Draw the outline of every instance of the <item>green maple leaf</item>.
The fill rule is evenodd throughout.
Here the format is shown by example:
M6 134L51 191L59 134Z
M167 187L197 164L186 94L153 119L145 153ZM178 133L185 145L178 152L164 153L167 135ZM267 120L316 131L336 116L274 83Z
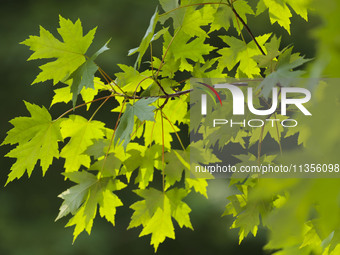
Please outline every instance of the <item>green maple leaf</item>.
M192 73L192 76L198 78L226 78L227 76L227 74L222 71L224 71L223 69L225 68L215 67L214 65L218 60L220 58L213 58L215 59L211 59L207 60L205 64L196 63L196 64Z
M183 189L174 188L166 192L166 194L170 201L172 217L176 220L181 228L184 226L193 230L192 224L191 223L189 214L191 211L190 207L184 202L182 201L190 192L190 191Z
M54 157L59 158L58 142L63 140L60 131L60 126L63 120L52 121L52 119L46 108L25 102L26 107L32 117L18 117L12 120L11 123L14 127L8 133L6 138L2 144L12 144L10 145L18 144L16 148L9 152L9 153L5 156L18 159L13 165L6 184L17 178L20 179L27 170L28 176L30 176L38 160L40 160L40 164L44 175L49 167L52 163Z
M215 14L214 15L214 22L211 23L210 31L208 32L212 32L219 29L224 28L227 32L229 29L231 24L231 20L233 17L233 13L230 7L222 5L220 6L215 6L216 10Z
M257 14L261 13L268 8L270 20L273 25L276 22L281 26L290 34L290 23L291 25L290 19L292 16L291 12L285 2L287 1L283 0L260 0L257 6Z
M281 134L284 130L283 126L281 125L277 122L273 121L269 121L264 127L263 131L262 133L262 128L254 128L249 141L249 147L250 147L260 140L261 135L263 140L264 140L268 133L269 133L272 138L279 144L281 144ZM282 121L289 118L289 117L280 115L276 115L269 118L269 120L271 120L278 119Z
M143 229L139 236L151 234L151 243L154 247L156 252L160 243L164 242L165 238L168 237L174 239L175 237L174 228L171 217L171 206L169 198L162 192L151 188L152 189L140 190L134 191L141 197L145 198L145 200L137 202L130 207L135 210L130 223L129 228L137 227L142 224Z
M166 237L170 238L175 239L175 235L174 228L171 218L171 214L169 202L168 201L164 203L164 207L163 209L159 208L157 208L156 212L148 222L141 233L140 232L140 237L146 235L151 234L151 242L150 244L154 246L155 252L156 252L160 243L164 242L164 241Z
M201 141L192 143L190 145L185 151L179 150L173 150L165 155L165 161L167 164L164 169L166 184L166 188L168 188L177 182L181 180L184 171L185 186L188 191L193 187L195 191L201 194L207 198L207 188L208 184L206 180L214 178L211 174L207 173L196 173L192 170L199 164L208 164L216 162L220 162L220 160L213 154L211 149L205 149L202 139Z
M95 76L94 76L98 68L94 61L98 56L109 49L106 45L110 42L108 41L104 46L95 53L94 53L92 57L88 59L76 70L70 75L69 79L72 79L71 91L73 95L72 99L73 103L73 107L75 106L78 94L80 94L83 89L90 88L95 89L95 83L94 85Z
M60 41L53 36L50 32L41 27L40 28L40 36L31 36L22 43L30 47L30 49L34 52L28 60L57 58L56 60L40 66L41 71L33 82L33 83L43 82L52 79L54 84L58 83L58 82L67 80L71 74L79 68L86 60L85 55L84 55L91 44L93 40L96 29L92 29L87 35L83 36L83 29L80 20L78 20L74 23L71 21L59 16L60 20L58 31L64 41Z
M70 180L78 184L65 191L58 196L64 200L59 210L59 213L56 219L56 221L70 213L74 214L82 204L88 191L90 187L96 183L98 179L93 175L84 171L82 172L74 172L65 174Z
M180 59L177 59L175 60L174 56L167 56L167 61L168 61L166 65L162 65L162 67L159 73L161 77L169 77L170 79L174 78L175 74L178 70L180 65ZM153 57L153 67L159 69L161 66L161 60L156 57Z
M309 5L309 1L301 0L261 0L258 2L256 14L258 15L267 9L268 9L271 23L273 24L276 22L281 26L286 29L290 35L290 23L291 25L290 19L293 15L287 5L288 3L292 9L299 15L306 20L308 20L307 9Z
M75 226L74 233L74 242L78 235L85 230L90 234L93 225L93 221L97 213L98 206L101 217L104 217L115 226L115 221L116 207L122 206L123 204L119 198L111 192L125 188L125 184L118 180L112 180L112 177L98 179L97 177L87 172L81 172L65 173L66 178L67 177L72 181L78 183L78 184L59 195L64 201L61 207L57 220L65 216L70 213L74 215L67 224L66 227Z
M71 137L70 141L66 145L62 150L60 156L65 158L65 172L69 172L78 171L81 165L82 165L88 168L90 167L91 160L89 155L83 154L89 146L93 144L93 140L100 139L104 137L104 123L97 121L89 121L81 116L75 115L71 115L68 120L64 121L61 126L61 131L63 138Z
M281 86L286 87L290 86L292 82L298 78L300 78L304 71L298 70L292 70L312 60L310 59L306 59L302 57L297 54L292 54L292 47L283 52L278 59L277 70L268 75L261 83L258 87L262 89L261 94L265 98L267 99L273 87L278 85Z
M172 100L169 100L162 110L163 114L168 118L163 117L159 111L155 115L155 122L147 122L145 126L145 133L144 137L146 145L150 145L153 142L160 145L164 144L165 148L171 148L171 143L173 140L171 133L179 132L179 128L174 124L186 123L186 110L182 110L187 108L187 102L181 98L177 98ZM159 104L163 103L165 99L159 99ZM163 132L164 134L164 142L163 139Z
M208 34L201 27L206 26L210 24L214 19L214 15L216 10L212 7L207 5L197 11L196 8L187 8L185 15L183 19L180 27L181 31L185 33L191 37L196 37L194 36L200 37L207 38Z
M266 48L267 54L265 55L258 55L253 57L254 61L255 59L259 66L259 67L264 68L269 68L268 72L272 72L275 68L276 67L276 63L275 58L280 55L281 52L279 49L281 41L281 37L279 39L274 35L268 43L264 44L265 50ZM284 50L286 49L282 50L282 51L286 51Z
M156 40L168 29L163 29L159 32L157 34L153 34L155 33L155 29L157 24L159 15L158 14L158 8L156 8L156 10L150 21L149 27L148 28L139 46L139 47L130 50L128 56L129 54L129 56L138 52L139 53L135 64L135 68L140 68L141 61L143 56L148 48L151 42Z
M221 36L221 38L224 42L230 46L230 47L220 49L218 52L221 56L218 64L219 68L223 68L227 67L228 71L232 70L239 62L239 65L237 71L236 77L240 77L240 73L243 73L252 79L255 76L259 76L261 71L253 57L259 54L259 50L256 45L254 41L252 41L246 44L245 42L234 37L226 36ZM256 37L257 40L260 46L263 46L264 44L269 38L272 34L267 34L260 36Z
M116 83L125 91L134 93L135 91L138 92L142 89L141 88L145 89L153 83L153 79L145 79L148 77L152 77L152 73L149 69L143 72L139 72L133 67L125 65L120 64L118 65L122 70L124 72L120 72L115 74L117 78Z
M187 70L188 71L193 71L193 66L186 60L188 59L194 61L194 62L205 63L203 56L209 54L216 47L204 43L205 39L204 37L200 37L190 41L191 36L187 35L180 31L174 39L165 59L166 64L173 57L175 61L180 60L180 64L179 69L181 71ZM172 38L169 32L164 34L164 45L163 49L164 53L165 53L170 42Z
M83 99L83 101L88 103L86 106L88 111L91 105L92 104L87 102L91 102L101 89L105 88L105 84L98 77L94 77L93 84L94 82L94 88L90 88L83 87L80 93ZM60 88L54 90L55 96L54 94L53 99L50 106L52 106L55 104L63 102L64 103L68 103L72 100L71 85L71 80L70 80L65 83L69 84L68 86Z
M185 167L177 155L182 151L179 151L173 150L165 154L165 162L166 164L164 169L165 177L165 178L167 185L173 185L177 182L181 181L183 173L184 169L185 171Z
M308 0L286 0L289 5L291 6L294 11L304 19L307 21L308 21L308 10L310 3L310 1Z
M139 189L145 189L153 179L154 167L160 169L161 163L161 156L160 154L162 149L160 145L153 145L145 151L134 150L136 149L130 150L127 153L131 155L124 163L130 173L139 167L139 173L135 180L135 183L139 183Z
M104 158L97 161L88 169L91 170L96 170L100 172L102 177L115 177L117 176L122 163L120 159L116 157L117 156L113 153L112 153L110 154L109 154L105 157ZM104 148L99 147L102 149Z
M233 6L234 8L242 19L247 23L247 16L245 15L253 15L255 14L253 10L249 4L248 5L248 1L240 0L233 2ZM234 26L235 28L239 33L240 34L242 30L243 26L239 20L235 17L234 12L232 16Z
M164 11L166 11L166 12L174 9L178 7L178 0L161 0L159 1Z
M92 156L96 159L98 159L106 155L107 149L110 143L111 142L106 139L97 139L99 140L95 140L93 144L89 146L85 152L86 155Z
M72 80L71 91L73 96L72 97L73 107L75 107L78 95L84 87L86 88L90 88L94 89L94 75L98 68L96 64L90 59L91 60L88 60L79 67L70 77Z
M231 229L235 228L239 228L239 244L251 232L255 238L260 222L260 216L263 216L269 210L269 206L263 201L252 201L250 202L248 198L249 186L254 185L251 183L247 184L237 186L242 193L240 196L239 194L228 197L230 203L226 206L226 210L222 216L228 215L232 214L236 218L231 227ZM251 154L247 155L241 155L237 158L248 158L249 155L256 162L256 157Z
M243 211L232 224L231 228L239 228L239 243L241 243L246 236L251 232L255 238L258 230L258 226L260 223L259 209L255 206L251 208Z
M164 194L160 191L153 188L147 188L149 189L137 190L133 191L139 196L145 199L141 201L138 201L130 206L130 208L134 209L135 211L132 216L128 229L135 227L137 227L141 225L146 226L146 225L158 208L162 208L164 201Z
M134 122L134 116L137 116L140 121L155 121L154 116L154 112L153 112L156 107L149 105L154 102L159 98L144 98L139 100L135 103L133 105L129 104L126 105L126 109L120 120L119 124L115 133L114 144L118 144L116 143L120 140L119 145L124 140L123 146L125 150L128 143L129 143L131 138L130 136L133 130Z
M182 201L190 191L176 188L168 191L164 193L155 189L152 188L148 189L135 191L138 195L146 199L135 203L130 207L134 210L128 229L142 225L143 229L139 236L151 234L151 244L153 244L156 252L160 243L164 242L165 238L168 237L173 239L175 238L174 227L172 221L172 217L176 220L181 228L185 226L193 230L189 215L191 210L187 204Z

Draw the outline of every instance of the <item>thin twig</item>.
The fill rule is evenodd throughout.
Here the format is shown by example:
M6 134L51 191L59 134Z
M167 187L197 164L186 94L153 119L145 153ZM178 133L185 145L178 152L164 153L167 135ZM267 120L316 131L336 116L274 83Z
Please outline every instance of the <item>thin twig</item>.
M182 95L187 94L193 91L193 89L189 89L189 90L180 91L175 93L165 95L155 96L144 96L146 97L138 96L132 96L121 94L116 94L117 96L121 96L126 98L127 99L135 99L152 98L169 98L178 97Z
M181 29L182 28L178 29L175 33L168 46L161 61L160 65L157 72L155 76L155 79L157 79L160 71L161 71L162 68L164 64L165 58L166 57L170 47L172 44L178 33Z
M258 48L264 56L265 55L266 55L264 51L257 41L255 37L252 32L248 26L245 22L240 16L234 8L235 7L231 6L230 7L236 16L241 22L246 29L249 34L251 37L253 41L254 41Z
M77 106L74 107L68 110L62 114L56 119L53 121L56 121L63 117L69 113L73 111L78 108L85 106L88 104L98 101L102 100L106 99L105 100L111 97L113 97L116 95L112 94L111 95L95 99L89 102L86 102Z
M164 140L165 140L164 137L164 127L163 116L162 109L160 109L161 114L161 118L162 134L162 179L163 193L165 193L165 157L164 153L165 155Z

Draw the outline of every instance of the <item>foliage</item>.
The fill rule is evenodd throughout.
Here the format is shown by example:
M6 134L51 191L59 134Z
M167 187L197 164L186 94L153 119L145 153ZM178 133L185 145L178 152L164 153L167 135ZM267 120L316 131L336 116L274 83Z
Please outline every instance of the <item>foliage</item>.
M236 155L242 164L275 164L276 155L261 154L261 144L268 133L280 146L283 138L298 134L298 143L312 147L318 146L336 160L339 137L336 130L329 129L323 132L333 134L334 140L323 137L315 141L309 137L320 133L318 121L322 118L322 110L328 110L327 96L332 96L332 90L325 90L315 111L315 118L305 125L287 132L282 128L235 128L227 137L218 141L218 132L209 131L210 143L194 142L188 145L184 142L182 126L189 126L189 132L199 131L199 123L190 123L189 111L190 77L205 78L264 78L258 89L263 100L267 99L274 84L290 87L292 78L299 78L305 73L298 69L309 60L293 52L293 46L282 47L280 37L270 32L264 35L254 36L246 20L267 11L271 24L277 23L290 33L292 11L308 21L307 11L312 4L307 0L258 0L255 5L250 1L243 0L212 2L185 0L160 0L161 11L157 8L151 19L150 24L139 46L129 51L129 55L138 54L135 66L118 65L121 70L112 80L95 62L97 57L108 49L107 43L90 57L87 52L94 38L96 29L92 29L84 36L80 20L74 23L60 16L59 33L63 41L56 38L47 30L40 26L40 36L31 36L22 43L34 52L28 60L47 59L33 83L53 81L55 94L50 104L73 102L73 107L54 120L46 108L24 102L31 117L17 117L10 122L13 126L3 143L17 146L6 155L16 159L6 183L21 178L26 172L30 177L39 160L44 175L55 158L64 158L64 177L76 184L58 196L63 200L57 220L70 214L71 218L66 226L74 226L74 241L83 230L90 234L98 210L100 216L115 225L116 210L123 204L117 191L123 190L129 185L135 188L135 193L142 199L128 206L134 211L128 228L142 227L140 236L151 235L151 242L156 252L160 244L167 238L175 238L175 222L181 227L193 229L190 216L191 209L184 199L193 190L207 197L208 175L196 179L190 171L190 155L196 155L195 161L204 164L220 161L212 153L211 148L219 141L219 148L231 142L249 148L257 144L258 155ZM276 250L275 254L338 254L339 224L338 216L340 208L337 203L340 189L338 179L242 179L232 178L230 184L237 188L238 192L230 197L224 215L232 215L235 219L231 228L239 228L239 242L252 233L255 237L261 224L270 230L270 238L266 248ZM319 57L311 74L318 77L325 69L334 76L337 58L326 57L339 53L335 44L326 39L328 34L336 34L338 16L336 10L329 15L325 6L319 10L322 17L333 25L319 30L314 34L321 39ZM116 104L112 114L115 123L94 120L98 111L110 100ZM102 102L89 119L76 114L77 108L84 107L90 112L92 102ZM161 45L161 55L154 55L154 44ZM322 158L318 151L311 151L308 157ZM213 37L224 44L223 48L213 45ZM84 102L76 105L80 94ZM228 113L228 106L223 105L221 109ZM328 7L336 2L326 0ZM216 31L225 34L216 38ZM289 155L284 160L291 161L293 156ZM338 124L335 116L333 127ZM181 145L175 149L175 142ZM231 36L234 28L236 36Z

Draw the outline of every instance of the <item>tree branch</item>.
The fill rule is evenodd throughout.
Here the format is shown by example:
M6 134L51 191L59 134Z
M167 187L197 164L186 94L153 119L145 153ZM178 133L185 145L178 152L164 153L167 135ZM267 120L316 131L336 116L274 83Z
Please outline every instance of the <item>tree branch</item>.
M258 48L264 56L265 55L266 55L261 46L260 46L252 32L248 26L245 22L240 16L237 12L232 5L230 7L235 15L236 15L237 19L239 19L243 25L244 26L251 37L253 41L254 41Z
M117 94L115 95L126 97L124 98L131 99L135 99L152 98L167 98L178 97L182 95L187 94L193 91L193 89L189 89L189 90L180 91L172 94L163 95L159 96L148 96L144 97L138 96L132 96L121 94Z

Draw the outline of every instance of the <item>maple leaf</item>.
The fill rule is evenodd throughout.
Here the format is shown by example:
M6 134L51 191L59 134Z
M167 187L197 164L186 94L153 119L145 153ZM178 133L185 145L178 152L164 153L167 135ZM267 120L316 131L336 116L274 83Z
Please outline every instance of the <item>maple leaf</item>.
M145 190L140 190L136 191L137 194L145 199L145 200L137 202L131 206L135 211L132 218L129 228L136 227L143 224L143 229L139 236L151 234L151 244L154 245L155 251L156 252L159 245L161 243L168 237L174 239L175 237L174 228L171 217L171 207L169 199L160 191L153 189L149 189Z
M259 141L261 135L263 141L269 132L269 134L279 145L281 142L281 134L284 130L284 128L277 122L273 120L278 119L282 121L289 118L289 117L276 114L276 115L269 118L267 119L272 121L267 122L262 131L262 128L254 128L249 141L249 148L253 145L258 141Z
M277 39L275 35L271 38L270 42L268 42L264 44L264 48L266 49L267 53L266 55L258 55L253 57L254 61L255 59L259 66L259 67L264 68L268 68L265 74L268 74L274 70L276 66L276 60L275 62L276 57L280 55L281 51L279 49L281 41L281 38ZM285 52L285 49L281 50Z
M105 157L95 162L89 169L90 170L96 170L100 172L102 177L116 177L119 171L120 167L122 163L120 159L116 157L117 156L113 153L110 153Z
M268 9L271 23L273 24L276 22L281 26L290 34L290 19L292 16L291 12L285 2L285 0L261 0L258 2L257 9L257 14L261 14L264 10Z
M268 9L271 23L273 24L276 22L281 26L286 29L286 30L290 35L290 23L291 25L290 19L293 15L287 5L288 3L292 9L299 15L306 20L308 20L307 9L309 4L309 0L261 0L258 2L256 14L258 15L267 9Z
M142 89L141 88L145 89L153 83L153 79L145 79L148 77L152 77L152 73L149 69L143 72L139 72L133 67L121 64L118 65L123 72L120 72L115 74L117 78L116 83L125 91L134 93L135 91L138 92Z
M179 69L181 71L187 70L188 71L193 71L193 67L192 64L188 63L187 58L195 62L205 63L203 56L209 54L216 47L204 43L205 39L204 37L200 37L190 41L191 37L183 32L179 32L173 40L171 48L169 50L165 60L166 64L173 56L174 61L180 60L180 64ZM169 32L164 34L164 45L169 45L172 38ZM165 52L168 50L164 47L163 50Z
M176 220L181 228L184 226L193 230L192 224L191 223L189 214L191 211L190 207L184 202L182 201L190 192L190 191L183 189L174 188L166 192L167 197L168 197L170 202L171 208L172 217Z
M141 151L133 149L127 152L130 156L124 163L127 168L130 173L139 167L139 173L135 180L136 183L139 183L139 189L145 189L153 179L154 168L160 168L161 160L161 145L153 145L146 150L141 152Z
M163 145L162 135L164 132L164 144L165 148L171 148L171 143L173 140L171 133L178 132L179 128L175 124L185 123L186 111L182 111L181 109L187 109L187 102L180 98L176 98L178 99L169 100L167 104L163 107L163 115L166 113L166 118L163 116L162 117L160 112L156 112L155 117L155 122L147 122L145 126L145 133L144 137L146 145L152 144L153 140L156 144ZM161 105L164 99L159 99ZM163 126L162 123L162 119L163 117Z
M63 42L57 39L48 31L41 27L40 28L40 36L31 36L22 43L23 44L29 46L34 53L30 56L28 60L57 58L56 60L40 66L41 71L32 84L52 79L54 84L55 84L61 81L66 81L74 71L76 71L86 60L85 55L84 55L91 44L93 40L96 28L91 30L87 35L83 36L83 31L80 19L73 23L69 20L59 16L60 22L59 21L60 27L57 32L61 35Z
M120 141L118 144L124 140L123 146L126 150L127 145L130 141L131 137L130 136L133 130L134 122L134 116L137 116L140 121L154 121L154 112L153 112L156 107L148 105L159 99L157 98L149 98L145 99L141 99L132 105L127 103L126 109L120 120L119 124L115 133L114 144L117 144L118 141Z
M260 75L260 71L261 71L253 57L259 54L259 50L256 45L254 41L247 43L234 37L226 36L219 37L227 44L231 47L219 49L218 52L222 56L219 60L219 65L218 63L219 68L223 68L227 67L228 71L232 70L239 62L239 65L237 71L236 77L240 77L240 73L244 73L248 77L252 78L256 76ZM261 47L269 38L272 34L266 34L256 38Z
M183 189L175 188L164 193L155 189L152 188L148 189L135 191L138 195L144 198L146 200L138 201L131 206L134 211L128 229L142 225L143 229L139 236L151 234L151 244L153 244L156 252L160 243L164 242L165 238L168 237L173 239L175 238L174 227L172 221L172 217L176 220L181 228L185 226L191 229L193 229L190 219L189 214L191 210L187 204L182 201L190 191Z
M9 152L9 153L5 156L18 159L13 165L6 184L17 178L20 179L27 170L28 176L30 176L38 160L40 160L40 164L44 175L48 169L48 167L52 164L53 158L59 158L58 142L63 140L60 131L60 126L63 120L63 118L53 122L52 119L46 108L25 102L26 107L32 117L18 117L12 120L11 123L14 127L7 133L7 136L2 145L7 144L12 144L10 145L18 144L16 148Z
M110 42L108 40L108 42L88 59L78 68L69 76L69 79L72 79L71 91L73 95L72 99L73 103L73 107L75 106L78 94L85 88L85 89L90 88L95 89L95 85L94 82L95 78L94 76L98 68L94 61L98 56L109 49L106 45Z
M105 88L105 84L97 77L95 77L93 81L94 85L94 88L88 87L90 88L83 87L80 93L83 99L83 101L88 103L86 106L88 111L91 105L92 104L87 102L91 102L101 89ZM53 97L50 107L54 105L55 104L63 102L63 103L67 103L71 101L72 99L71 87L69 84L68 86L60 88L54 90L55 95Z
M158 8L156 8L156 10L151 19L150 22L149 26L139 46L139 47L130 50L128 56L129 56L138 52L138 56L136 61L135 64L135 68L140 68L141 61L143 56L148 48L151 42L156 40L168 29L163 29L156 34L153 33L155 33L155 29L157 24L159 15L158 14Z
M71 137L70 141L65 145L61 152L60 156L65 158L65 172L69 172L78 171L81 165L86 167L90 167L91 160L89 155L83 154L89 146L93 144L93 140L100 139L104 137L104 126L105 124L99 121L89 121L81 116L75 115L71 115L68 120L64 121L61 126L61 133L64 138Z
M208 35L201 27L209 25L214 19L214 15L216 10L212 7L207 5L197 11L196 8L187 8L183 19L180 27L181 31L185 33L191 37L196 37L194 36L206 38L208 37Z
M164 11L166 11L166 12L174 9L178 7L178 5L179 5L177 0L161 0L159 1Z
M74 215L69 221L66 226L67 227L75 225L74 234L74 241L82 231L86 230L90 234L92 229L93 221L97 213L98 206L101 217L105 218L115 226L115 221L116 207L122 206L123 204L119 198L112 191L120 190L126 187L126 185L120 181L115 179L110 178L112 177L99 179L95 176L85 171L81 172L64 173L65 176L77 184L59 195L64 201L61 207L57 220L65 216L70 213Z
M83 202L87 193L89 188L97 182L97 178L93 175L87 172L83 171L84 172L76 172L65 174L72 181L78 183L78 184L65 191L58 196L64 200L59 210L59 213L56 219L56 221L70 213L74 214L78 209Z
M220 6L215 6L216 10L214 14L214 22L211 23L210 31L208 32L212 32L220 29L223 28L227 31L229 30L231 24L231 20L233 17L233 13L230 7L222 5Z
M298 54L292 54L292 47L283 52L278 59L277 69L266 77L258 87L262 89L261 94L264 98L268 98L268 97L274 86L278 86L289 87L292 82L298 78L300 78L304 71L298 70L292 70L312 60L310 59L306 59Z

